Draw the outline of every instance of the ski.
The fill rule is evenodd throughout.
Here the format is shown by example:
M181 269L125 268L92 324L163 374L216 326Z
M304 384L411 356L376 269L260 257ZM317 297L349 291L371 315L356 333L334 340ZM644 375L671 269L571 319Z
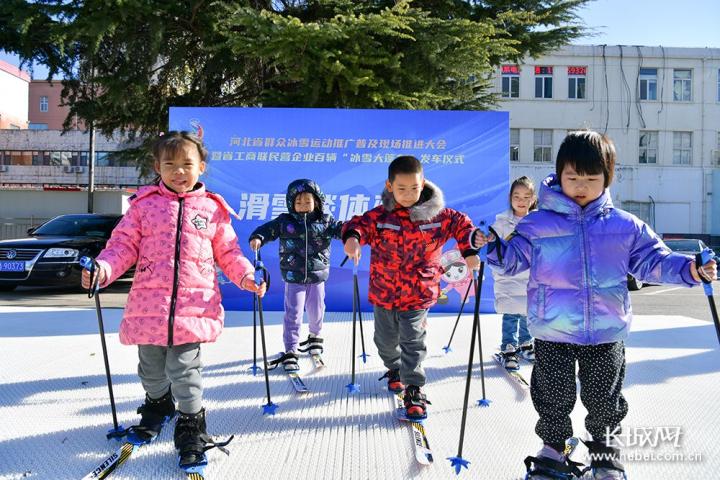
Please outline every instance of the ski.
M311 354L310 356L312 361L315 368L316 369L320 369L325 367L325 363L320 354Z
M503 371L507 373L508 376L524 389L530 389L530 384L519 371L509 370L505 368L504 363L502 357L499 353L494 353L493 357L500 366Z
M405 413L405 409L403 397L403 393L393 393L393 397L394 401L393 405L396 417L400 420L409 424L412 432L415 458L419 464L427 466L433 464L433 457L423 422L423 420L416 420L408 418Z
M121 465L127 461L135 450L141 446L128 442L124 442L121 446L94 469L92 471L82 478L82 480L93 480L106 478Z
M298 393L306 393L310 391L297 371L285 371L291 381L294 388Z
M203 459L195 464L186 466L180 466L181 470L185 473L187 480L205 480L205 468L208 463L207 458L203 453Z

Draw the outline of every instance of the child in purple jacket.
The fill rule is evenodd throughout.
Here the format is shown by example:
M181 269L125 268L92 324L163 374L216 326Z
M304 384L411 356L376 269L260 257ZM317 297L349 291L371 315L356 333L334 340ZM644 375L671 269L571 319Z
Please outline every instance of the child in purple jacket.
M626 479L612 434L620 431L620 423L627 413L628 405L621 392L625 371L624 340L629 332L632 314L627 285L627 273L647 282L676 284L690 287L718 276L714 260L696 269L693 258L671 252L649 226L628 212L614 208L608 188L612 181L616 155L613 143L605 136L590 130L569 133L557 154L556 173L545 179L539 192L539 210L523 218L507 241L475 232L472 246L480 248L489 242L488 262L502 272L512 275L529 269L528 298L528 327L535 340L536 361L531 378L531 396L539 418L535 430L545 444L537 455L526 460L531 480L554 478L578 470L563 454L566 442L573 434L570 416L576 401L576 365L579 365L580 397L588 412L584 423L592 438L587 444L591 455L591 467L594 480Z

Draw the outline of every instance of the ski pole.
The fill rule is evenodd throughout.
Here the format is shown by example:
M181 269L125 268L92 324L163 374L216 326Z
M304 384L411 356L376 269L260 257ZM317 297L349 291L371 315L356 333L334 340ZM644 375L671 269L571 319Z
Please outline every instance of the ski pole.
M257 366L257 306L258 298L256 292L253 296L253 364L250 368L250 370L254 376L258 373L256 372L262 368Z
M82 267L90 272L90 287L88 291L88 298L95 298L95 304L102 349L107 383L111 407L113 422L113 428L109 430L105 437L109 438L121 438L127 434L127 429L118 424L117 416L111 377L108 354L106 345L104 325L99 295L99 276L96 275L97 265L93 258L85 256L78 261Z
M711 313L715 327L719 343L720 341L720 322L716 306L714 299L712 281L707 279L700 275L705 293L708 299ZM696 255L695 262L698 269L709 261L714 258L714 253L710 248L706 248L701 252Z
M449 340L447 345L443 349L446 354L452 351L451 346L452 341L461 316L464 311L464 307L466 303L468 297L473 284L473 282L469 282L468 287L465 294L455 323Z
M486 257L485 248L482 248L479 253L481 260L479 268L479 272L475 274L474 282L476 286L475 294L476 294L474 315L477 319L476 323L479 352L479 359L481 376L482 398L476 402L479 407L487 407L490 403L486 396L484 368L481 330L481 326L479 318L479 309L481 301L482 283ZM481 221L481 227L485 224Z
M359 305L359 297L353 293L353 307L352 338L352 369L351 382L346 387L349 394L358 393L360 388L356 382L355 384L356 366L355 358L356 350L356 318ZM358 264L357 260L353 260L353 273L355 285L355 289L357 286L357 272Z
M358 280L357 266L355 266L353 270L354 296L356 296L356 301L358 318L361 341L362 353L360 356L365 364L367 359L370 355L366 353L364 338L364 332L363 327L362 314L360 306L360 298Z
M268 370L267 355L265 338L264 323L262 300L257 294L254 295L257 300L257 307L260 326L260 332L263 357L264 372L267 400L267 404L263 405L263 415L267 414L274 415L278 405L271 402L271 397ZM269 289L269 275L263 263L258 249L255 254L254 266L255 270L254 279L257 286L261 285L265 281Z

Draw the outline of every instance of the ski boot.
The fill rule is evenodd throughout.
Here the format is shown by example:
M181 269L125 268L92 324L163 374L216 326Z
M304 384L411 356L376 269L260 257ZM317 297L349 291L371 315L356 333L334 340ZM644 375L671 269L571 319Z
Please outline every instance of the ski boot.
M591 472L593 480L626 480L627 476L625 474L624 467L617 459L619 455L619 449L608 446L604 442L598 441L586 441L584 442L588 449L591 460L590 466L587 470Z
M580 469L583 464L569 460L569 454L574 450L573 446L568 454L561 453L551 446L545 444L539 452L534 456L528 456L524 461L527 471L525 480L570 480L583 477L584 471Z
M321 354L323 353L323 338L319 337L314 334L310 333L306 341L300 343L299 347L306 347L304 348L298 348L298 351L303 352L308 352L310 355Z
M152 399L146 392L145 403L137 408L137 413L141 415L140 425L131 426L128 430L128 441L133 444L140 445L151 442L157 437L166 423L174 416L176 411L174 401L169 389L167 393L158 399Z
M517 351L513 345L507 344L504 350L501 351L500 354L502 361L504 367L509 371L516 371L520 369L519 360L517 355Z
M432 403L427 400L426 395L422 393L419 386L412 385L408 385L405 391L404 400L406 415L410 420L421 420L427 418L427 405Z
M534 364L535 358L534 344L532 340L522 344L518 346L517 352L527 361Z
M396 369L389 370L381 377L377 380L382 380L387 378L387 387L389 391L396 393L402 392L405 388L400 379L399 371L400 370Z
M285 353L281 353L279 357L269 362L268 363L268 369L271 370L275 369L278 365L283 364L283 369L287 372L294 372L299 370L298 355L294 351L290 351Z
M217 443L207 434L206 427L205 409L203 407L197 414L187 414L179 412L175 428L174 437L174 443L179 455L179 467L186 469L196 466L203 466L208 463L204 452L216 447L228 454L227 450L223 448L232 441L234 435L224 442Z

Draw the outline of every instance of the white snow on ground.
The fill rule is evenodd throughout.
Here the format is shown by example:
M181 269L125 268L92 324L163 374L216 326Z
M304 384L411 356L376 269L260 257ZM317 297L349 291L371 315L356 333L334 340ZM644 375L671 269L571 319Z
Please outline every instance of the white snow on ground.
M448 356L442 350L449 337L456 316L431 316L429 323L426 393L433 403L426 426L436 462L428 468L415 464L409 427L396 420L391 411L391 398L377 378L385 372L372 342L372 315L364 314L365 343L371 356L367 364L357 361L357 380L361 393L349 397L346 390L351 370L351 314L328 313L324 331L327 369L313 372L310 358L301 358L302 374L312 393L298 396L282 372L270 372L272 400L280 406L275 416L263 416L261 406L266 402L264 376L247 373L252 363L252 312L229 312L225 331L217 343L203 346L205 393L209 432L220 439L235 434L228 457L216 449L209 452L208 479L262 478L337 479L420 478L427 479L457 478L446 458L457 454L472 316L463 316ZM67 309L0 307L0 479L80 479L116 448L116 442L104 439L112 421L94 309ZM681 316L637 316L627 348L628 365L625 391L631 410L624 424L637 434L682 431L678 442L662 438L656 445L630 446L624 451L636 458L626 461L630 480L716 478L720 469L720 351L712 324ZM472 462L459 478L518 479L524 476L523 458L536 452L541 443L534 433L536 415L529 395L510 382L491 357L501 334L499 315L482 315L485 381L490 408L470 407L463 456ZM121 424L128 426L137 421L136 409L144 398L136 372L136 348L119 345L117 330L122 311L107 308L104 312L116 403ZM156 442L140 450L111 477L121 479L183 479L182 471L177 470L170 426ZM268 348L273 355L281 349L281 312L266 312ZM482 397L479 366L476 360L470 398L472 403ZM579 400L573 418L577 435L584 435L583 420L585 413ZM521 371L529 380L532 367L525 365ZM580 448L575 459L582 460L585 450Z

